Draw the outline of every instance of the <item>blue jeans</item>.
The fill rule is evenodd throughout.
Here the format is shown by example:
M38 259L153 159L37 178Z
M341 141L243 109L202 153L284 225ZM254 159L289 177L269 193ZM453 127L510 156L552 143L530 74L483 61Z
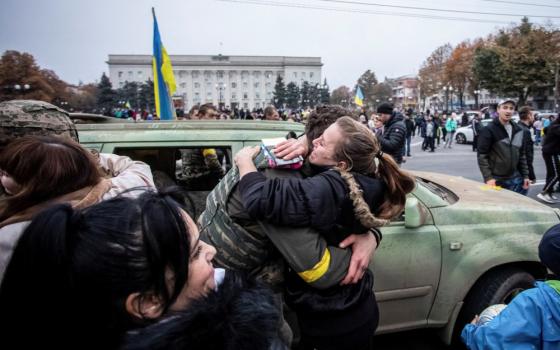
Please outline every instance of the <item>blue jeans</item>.
M405 147L403 147L402 155L405 156L411 156L411 151L410 147L412 135L405 137Z
M527 195L528 191L528 189L524 189L523 186L524 179L520 176L516 176L518 177L513 177L508 179L502 180L498 180L496 181L496 185L501 187L512 191L523 195Z

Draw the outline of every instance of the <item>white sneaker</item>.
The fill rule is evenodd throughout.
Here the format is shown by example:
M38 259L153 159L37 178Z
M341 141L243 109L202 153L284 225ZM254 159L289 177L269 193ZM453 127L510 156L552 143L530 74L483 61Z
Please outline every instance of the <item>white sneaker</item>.
M539 193L538 195L537 193L537 198L538 198L547 203L551 204L555 204L556 202L549 194L545 193Z
M550 193L552 194L549 194L549 196L552 200L557 201L559 200L558 197L557 198L554 194Z

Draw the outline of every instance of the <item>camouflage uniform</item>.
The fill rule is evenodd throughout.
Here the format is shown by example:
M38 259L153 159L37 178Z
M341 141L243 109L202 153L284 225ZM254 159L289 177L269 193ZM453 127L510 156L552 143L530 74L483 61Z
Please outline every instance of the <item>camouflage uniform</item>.
M0 103L0 150L10 141L15 138L30 135L46 136L49 135L57 135L71 138L77 142L79 142L77 131L67 112L51 104L45 102L32 100L13 100Z
M311 286L322 289L337 285L347 272L352 251L328 246L322 236L316 231L310 228L286 227L277 227L262 221L252 220L247 214L243 206L237 186L239 179L238 169L234 166L207 197L206 209L199 218L202 240L216 247L217 251L214 261L216 265L235 270L246 271L264 281L276 290L282 281L284 260L305 281ZM266 169L266 163L261 152L256 160L257 167L269 177L302 176L298 171Z
M204 149L187 149L181 150L182 166L182 177L181 179L187 187L195 188L213 188L218 181L223 177L225 173L219 160L216 149L210 148Z

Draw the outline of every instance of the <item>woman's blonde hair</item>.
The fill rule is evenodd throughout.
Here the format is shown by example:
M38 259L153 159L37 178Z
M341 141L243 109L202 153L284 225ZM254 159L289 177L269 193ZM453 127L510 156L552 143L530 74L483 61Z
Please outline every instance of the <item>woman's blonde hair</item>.
M365 228L369 228L381 226L387 223L392 219L400 215L404 208L407 194L413 191L415 187L415 181L412 176L401 170L392 157L381 152L381 148L376 136L365 126L350 117L342 117L335 122L342 132L342 140L336 146L334 152L334 159L338 162L345 162L345 167L338 166L334 169L339 171L349 188L349 195L353 203L355 216ZM386 184L386 189L383 202L380 206L377 215L373 214L364 199L362 190L351 172L359 173L368 176L380 178Z

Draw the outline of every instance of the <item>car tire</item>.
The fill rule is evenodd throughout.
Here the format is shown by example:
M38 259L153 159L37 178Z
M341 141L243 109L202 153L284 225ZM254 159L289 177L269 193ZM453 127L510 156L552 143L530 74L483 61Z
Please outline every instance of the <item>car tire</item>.
M534 287L535 279L533 275L519 268L506 268L489 272L477 281L468 294L455 324L452 342L453 348L466 349L460 338L461 332L465 325L471 322L474 317L479 314L486 308L491 305L498 304L508 304L516 295L525 290Z
M456 138L456 143L460 144L464 144L468 141L466 141L466 136L464 134L460 133L458 134L457 134L455 138Z

